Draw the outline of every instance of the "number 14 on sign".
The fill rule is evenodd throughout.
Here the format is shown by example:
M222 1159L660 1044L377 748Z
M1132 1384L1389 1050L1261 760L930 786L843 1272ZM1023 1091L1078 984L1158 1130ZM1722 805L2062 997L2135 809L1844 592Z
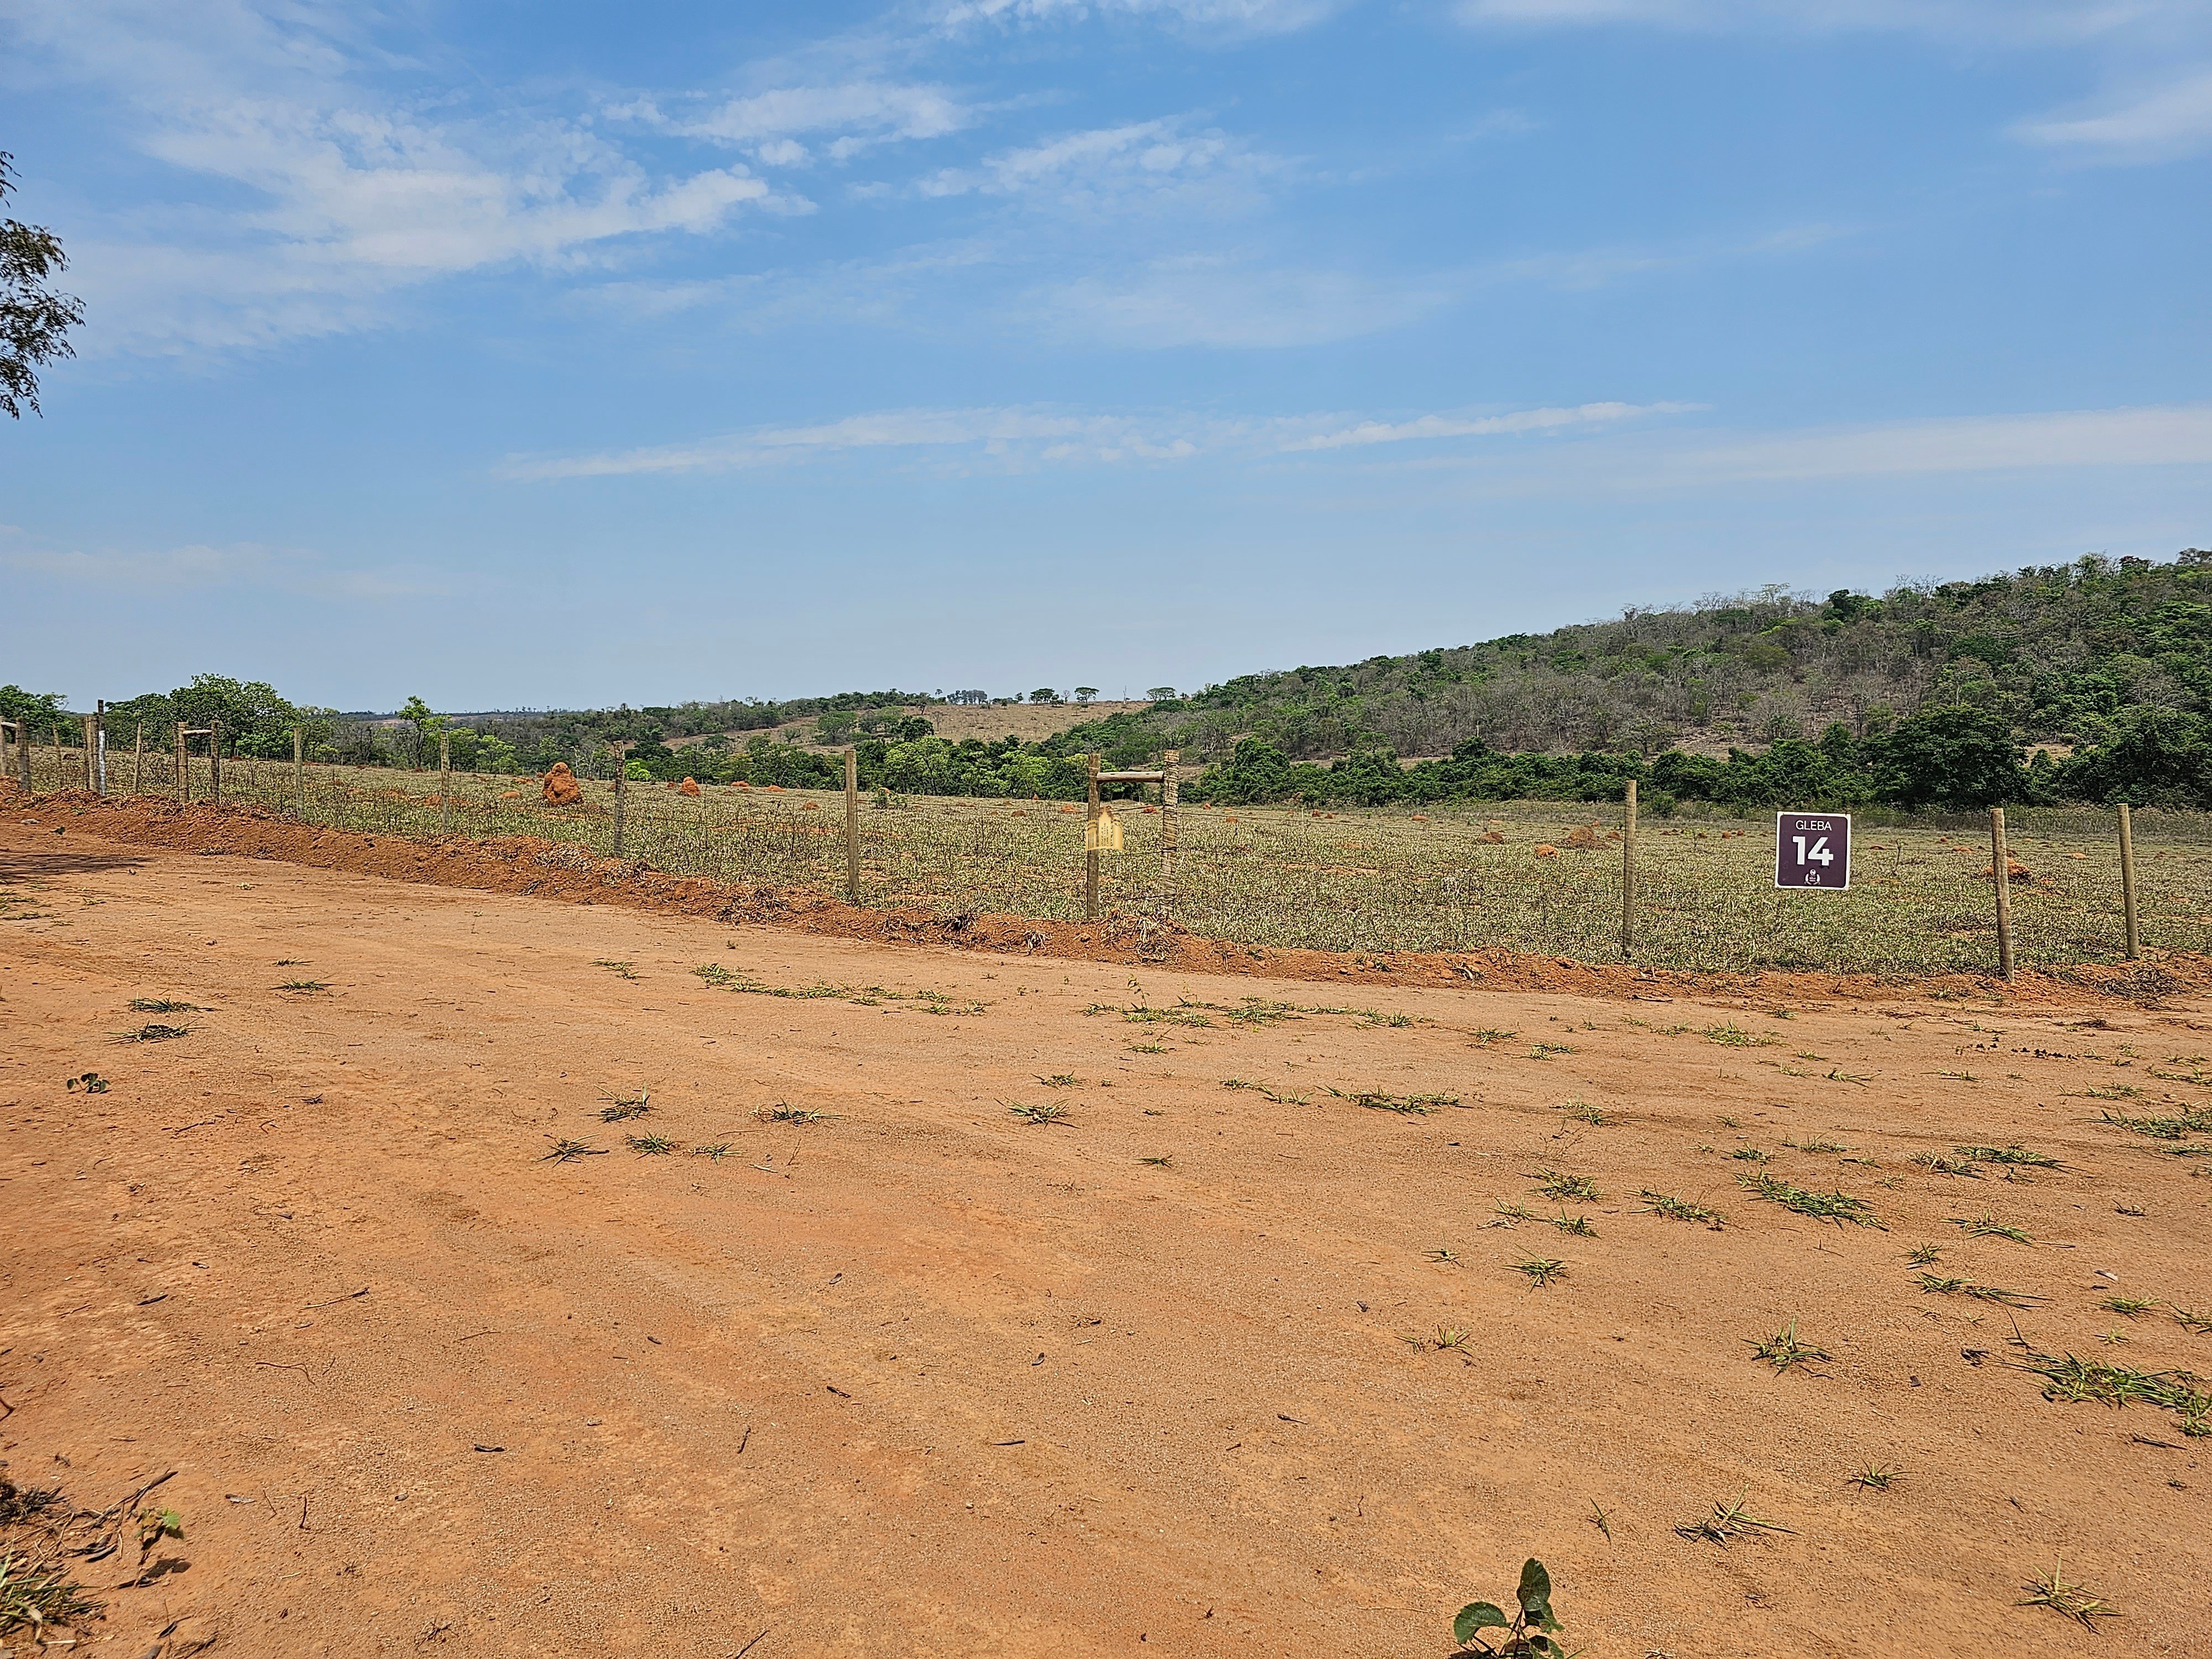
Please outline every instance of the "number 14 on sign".
M1848 815L1778 812L1775 885L1779 888L1841 890L1850 886L1850 820Z

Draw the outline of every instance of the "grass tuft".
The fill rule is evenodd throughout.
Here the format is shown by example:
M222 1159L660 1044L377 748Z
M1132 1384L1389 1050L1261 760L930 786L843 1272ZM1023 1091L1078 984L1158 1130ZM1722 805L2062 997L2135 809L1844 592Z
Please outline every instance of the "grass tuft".
M1755 1358L1771 1364L1778 1376L1794 1368L1811 1369L1813 1363L1831 1361L1832 1357L1826 1351L1802 1340L1797 1334L1797 1321L1792 1320L1788 1325L1765 1339L1744 1339L1753 1348Z
M1900 1478L1900 1471L1893 1467L1869 1462L1847 1477L1847 1483L1856 1486L1864 1491L1886 1492Z
M1054 1102L1034 1105L1008 1102L1009 1112L1027 1124L1035 1125L1064 1124L1069 1121L1069 1107L1063 1103Z
M677 1143L665 1136L654 1132L641 1135L630 1135L624 1138L632 1150L641 1155L666 1155L677 1150Z
M1825 1194L1802 1189L1764 1172L1738 1176L1737 1182L1759 1200L1775 1203L1788 1210L1818 1219L1869 1227L1881 1229L1869 1201L1835 1189Z
M1600 1195L1593 1178L1587 1176L1573 1175L1547 1166L1534 1172L1531 1178L1537 1183L1537 1189L1548 1197L1559 1200L1572 1200L1592 1202L1599 1201Z
M2058 1559L2048 1574L2037 1573L2022 1586L2030 1593L2014 1605L2019 1607L2046 1607L2094 1631L2095 1618L2121 1616L2118 1608L2078 1583L2063 1579L2063 1559Z
M1669 1194L1643 1189L1639 1195L1646 1201L1642 1207L1647 1212L1672 1219L1704 1224L1715 1231L1721 1231L1725 1222L1724 1214L1718 1210Z
M1985 1212L1978 1218L1948 1218L1953 1224L1960 1227L1969 1237L1998 1237L2024 1244L2033 1244L2033 1239L2021 1228L2000 1223L1990 1213Z
M605 1149L595 1149L580 1141L564 1138L555 1140L552 1149L540 1161L568 1161L587 1156L605 1155Z
M1726 1504L1716 1500L1708 1514L1677 1525L1673 1530L1687 1540L1710 1541L1724 1547L1733 1540L1761 1534L1790 1534L1793 1529L1749 1514L1747 1508L1747 1488Z
M1917 1277L1917 1283L1924 1291L1946 1295L1960 1295L2016 1309L2032 1306L2041 1298L2028 1294L1994 1286L1974 1284L1960 1278L1947 1278L1923 1271Z
M1555 1279L1565 1276L1566 1265L1559 1260L1530 1256L1511 1263L1514 1269L1528 1277L1533 1285L1540 1287L1548 1285Z

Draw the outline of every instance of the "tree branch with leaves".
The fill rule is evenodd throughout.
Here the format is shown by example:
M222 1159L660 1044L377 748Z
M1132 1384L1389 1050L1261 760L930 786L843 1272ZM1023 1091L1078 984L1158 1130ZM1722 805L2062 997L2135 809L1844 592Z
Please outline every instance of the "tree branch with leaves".
M58 239L50 230L9 218L0 219L0 410L19 421L25 408L40 415L38 370L48 363L76 356L66 333L83 322L82 301L50 288L49 280L67 268L67 258ZM12 154L0 151L0 203L15 187Z

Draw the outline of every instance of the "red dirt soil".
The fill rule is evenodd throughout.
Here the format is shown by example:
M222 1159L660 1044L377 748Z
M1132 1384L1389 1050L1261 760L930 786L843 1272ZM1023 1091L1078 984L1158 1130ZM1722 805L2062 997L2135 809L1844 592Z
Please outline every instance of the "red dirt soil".
M2196 1109L2212 1009L2194 988L2149 1009L2053 982L2006 1005L1803 996L1795 978L1717 988L1563 966L1539 989L1483 957L1352 966L1362 1003L1411 1025L1296 1010L1238 1020L1246 997L1308 1003L1326 958L988 918L956 928L635 871L538 864L540 851L389 842L215 811L105 808L45 798L0 820L0 1474L103 1508L160 1473L185 1529L138 1589L131 1552L75 1569L110 1605L88 1645L132 1659L215 1635L215 1653L734 1656L922 1654L1441 1655L1462 1602L1507 1597L1524 1555L1548 1563L1568 1644L1599 1656L2212 1654L2212 1476L2173 1412L2046 1401L2033 1352L2212 1372L2212 1342L2157 1305L2131 1318L2098 1307L2113 1294L2205 1307L2212 1223L2208 1162L2100 1120ZM1745 1171L1868 1198L1881 1228L1827 1225L1742 1190ZM2063 1552L2065 1570L2124 1611L2091 1638L2020 1588ZM1674 1529L1736 1495L1787 1531L1719 1547ZM1910 1158L2020 1141L2065 1166L1947 1176ZM1905 1253L1940 1244L1936 1273L2037 1297L2023 1310L1922 1289ZM1790 1322L1830 1357L1778 1376L1747 1346ZM1719 1231L1650 1212L1646 1190L1725 1210ZM1989 1214L2035 1242L1971 1237L1952 1220ZM1535 1191L1542 1170L1587 1176L1595 1198ZM1368 1092L1437 1097L1423 1113L1362 1106ZM1870 1462L1904 1471L1887 1492L1846 1484ZM151 1018L188 1028L170 1041L118 1041ZM1513 1264L1540 1256L1566 1271L1539 1290ZM650 1110L612 1125L602 1109L644 1091ZM1064 1121L1026 1122L1009 1105L1065 1105ZM568 1138L604 1154L545 1161Z

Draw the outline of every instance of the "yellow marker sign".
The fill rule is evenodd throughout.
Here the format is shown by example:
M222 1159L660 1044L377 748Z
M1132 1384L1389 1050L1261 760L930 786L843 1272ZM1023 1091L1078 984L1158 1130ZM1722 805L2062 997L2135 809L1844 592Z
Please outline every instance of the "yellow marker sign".
M1097 817L1086 824L1085 843L1086 852L1120 853L1124 850L1123 826L1111 813L1110 809L1102 806Z

